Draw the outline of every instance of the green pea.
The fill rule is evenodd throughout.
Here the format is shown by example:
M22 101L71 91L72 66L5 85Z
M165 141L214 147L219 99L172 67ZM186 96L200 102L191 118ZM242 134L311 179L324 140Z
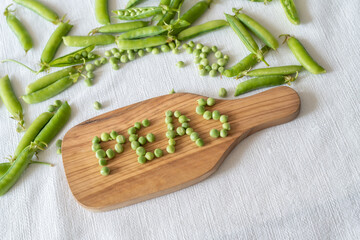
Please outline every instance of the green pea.
M196 132L192 132L190 135L190 139L193 141L195 141L199 138L199 134Z
M107 58L103 57L100 59L100 63L102 64L106 64L107 62Z
M194 48L195 47L195 43L193 41L189 41L188 45L190 45L188 46Z
M146 152L145 148L143 147L138 147L136 150L136 154L139 156L145 156Z
M220 132L220 137L225 138L223 137L227 137L228 133L229 132L225 129L221 129Z
M196 113L199 115L203 115L205 112L206 111L204 106L202 105L200 105L196 107Z
M131 61L135 60L136 57L134 53L130 53L132 54L128 54L128 59Z
M57 107L53 105L49 105L48 107L48 111L51 112L51 113L56 111Z
M201 147L204 146L204 142L203 139L199 138L198 138L195 142L197 146Z
M172 50L172 53L175 54L179 54L180 53L179 49L176 48Z
M92 151L95 152L100 149L101 149L101 145L98 143L93 143L92 147Z
M167 130L174 130L174 125L172 123L168 123L167 126Z
M122 55L120 59L121 63L127 63L128 61L129 60L127 55Z
M182 61L180 61L176 63L176 66L179 68L183 68L185 65L186 64Z
M176 144L176 143L175 139L172 138L168 140L168 145L172 145L175 146Z
M217 120L221 119L220 118L220 114L218 110L216 110L212 112L212 119Z
M202 76L206 76L208 72L206 69L202 69L200 70L199 71L199 75Z
M116 142L122 144L123 144L127 141L126 140L125 136L121 135L118 135L116 138Z
M200 64L204 66L210 65L209 64L209 60L205 58L201 59Z
M166 133L166 137L169 139L177 137L176 136L176 132L173 130L168 130Z
M206 65L204 69L208 72L210 72L212 70L210 65Z
M165 112L165 116L168 117L169 117L173 116L173 112L170 110L169 110Z
M194 59L194 63L197 64L199 64L201 60L201 58L199 57L195 57Z
M154 150L154 154L156 158L157 157L158 158L163 156L163 151L160 149L158 148Z
M228 55L224 55L223 58L224 60L228 61L229 60L229 56Z
M122 144L118 143L116 144L115 144L114 148L117 153L122 153L124 150L124 148Z
M139 57L141 57L145 56L145 54L144 50L140 49L137 54L138 54Z
M217 71L215 70L210 70L209 72L209 76L214 77L216 77L217 73Z
M129 139L130 142L137 141L138 139L138 135L136 134L130 134Z
M205 111L203 115L203 118L207 120L210 120L212 118L212 114L211 111Z
M216 129L211 129L210 132L210 136L214 138L218 138L220 134L218 130Z
M110 133L110 135L111 139L115 140L118 135L118 133L114 130L113 129Z
M214 70L218 70L219 66L217 63L213 63L211 66L212 69Z
M215 99L213 98L208 98L207 100L207 104L208 106L212 106L215 105Z
M141 123L140 122L136 122L134 125L135 128L139 130L140 128L141 130Z
M100 174L104 176L108 176L110 173L110 169L107 167L106 166L102 167L102 169L100 170Z
M73 63L75 60L75 58L73 57L68 57L68 61L69 63Z
M185 135L186 131L183 127L178 127L176 130L177 134L180 136L181 136Z
M86 51L82 51L81 54L82 57L87 58L88 56L88 52Z
M119 70L120 69L119 65L115 63L116 64L111 64L113 70Z
M149 53L152 52L153 48L152 47L148 47L144 50L147 50L145 51Z
M219 97L225 98L226 96L227 98L227 90L224 88L220 88L219 93Z
M165 123L168 124L173 122L173 118L171 117L167 117L169 116L165 117Z
M131 127L128 129L128 133L129 135L134 134L137 132L137 128L133 127Z
M219 67L218 70L218 71L221 75L225 70L225 68L223 67Z
M80 54L76 54L74 57L75 60L80 60L81 59L81 55Z
M208 53L212 50L207 46L205 46L201 49L203 53Z
M202 54L201 52L199 56L202 60L203 59L207 58L207 54L202 52Z
M177 118L179 118L181 116L181 112L177 110L174 112L174 116Z
M153 152L146 152L145 157L148 161L150 161L154 159L154 157L155 157Z
M222 128L226 130L230 130L231 129L230 124L231 123L226 122L222 124Z
M119 49L115 48L113 48L110 50L112 54L119 53Z
M228 121L228 116L226 115L221 115L220 118L220 122L223 123L227 123Z
M191 128L187 128L186 131L186 135L190 135L195 131Z
M110 140L110 136L109 133L105 133L105 132L101 134L101 141L105 142Z
M122 55L120 55L122 54L118 52L114 54L114 56L115 58L120 59Z
M206 106L207 104L206 100L202 98L201 98L197 100L197 104L200 106Z
M166 148L167 152L170 153L174 153L175 151L175 146L173 145L168 145Z
M151 133L148 133L146 136L147 141L151 143L155 141L155 135Z
M211 50L213 51L211 52L215 52L214 53L218 51L218 47L216 46L212 46Z
M142 164L146 163L147 160L146 160L145 156L140 156L138 157L138 161L141 165Z
M145 128L146 127L150 126L150 121L148 119L144 119L142 122L142 124Z
M62 104L62 101L60 100L56 100L55 99L54 104L58 109Z
M96 136L92 139L92 143L100 143L100 138Z
M100 104L98 101L95 101L93 105L94 109L99 110L102 108L101 102Z
M156 55L160 53L160 50L157 48L153 48L152 50L152 54Z
M185 43L182 45L183 50L184 49L190 48L189 47L189 45Z
M111 51L107 50L108 51L104 51L106 52L104 53L106 57L108 57L112 56L112 55Z
M169 93L170 94L174 94L175 92L174 88L173 87Z
M111 149L107 149L106 152L107 157L110 159L114 158L115 154L113 150Z
M223 67L224 66L227 64L227 60L226 60L222 58L221 58L217 60L218 65Z
M181 126L185 129L187 129L189 127L189 123L185 122L184 124L183 122Z
M98 67L101 66L101 61L98 59L94 61L94 65Z
M196 49L193 51L193 55L196 57L200 57L201 51L202 50Z
M102 149L98 149L96 152L96 156L98 159L105 158L106 154L104 150Z
M170 51L170 47L167 45L162 45L161 47L161 51L164 52L169 52Z
M140 147L140 143L137 141L132 141L131 143L131 147L134 151L135 150L139 147Z
M196 49L200 49L200 50L204 47L203 44L199 43L196 45Z
M85 67L86 71L94 71L95 70L95 66L93 64L89 63L88 65L87 63Z
M171 48L169 49L175 49L176 48L176 44L173 42L171 42L167 45Z
M141 145L145 145L147 142L146 138L142 136L140 137L139 137L138 141Z
M88 79L94 79L95 76L93 72L87 72L87 75L86 75Z
M108 162L106 161L108 160L101 158L103 159L99 159L99 165L102 166L106 166Z
M181 123L184 123L190 121L185 115L181 115L178 120L180 124Z
M58 155L61 155L62 151L61 148L58 148L56 152L57 152Z
M223 56L222 52L218 51L216 52L215 53L215 57L218 59L222 58Z
M186 48L186 52L189 54L192 54L193 53L193 49L191 48Z

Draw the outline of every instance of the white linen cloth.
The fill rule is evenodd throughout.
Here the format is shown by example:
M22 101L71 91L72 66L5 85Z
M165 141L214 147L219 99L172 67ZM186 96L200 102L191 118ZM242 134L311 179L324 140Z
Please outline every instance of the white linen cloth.
M224 19L224 12L231 13L231 7L241 7L277 36L284 33L294 34L301 41L316 60L327 69L327 74L317 75L303 72L292 86L300 95L302 102L300 115L292 122L261 131L245 139L235 148L215 174L198 184L176 192L124 208L102 213L93 213L81 207L72 196L65 177L61 157L57 155L54 142L46 151L39 154L41 160L55 163L55 168L33 164L10 191L0 198L0 239L340 239L360 239L360 122L359 45L360 31L359 22L360 2L356 0L343 1L307 0L295 0L301 20L301 25L295 26L288 21L279 2L275 0L266 6L260 3L236 0L215 1L211 7L196 24L216 19ZM199 77L191 55L184 53L176 55L168 53L143 57L127 64L118 71L112 70L109 64L96 70L95 86L89 88L81 81L57 97L38 104L28 105L23 102L26 123L30 123L56 99L68 100L73 110L71 120L56 138L62 138L67 130L79 123L96 115L143 100L166 94L173 88L178 92L189 92L216 97L221 86L227 88L231 97L238 82L228 78ZM6 24L4 15L0 21L0 59L15 58L35 68L39 61L42 50L47 40L56 27L25 8L16 6L16 14L30 31L34 41L34 47L26 55ZM98 26L94 14L94 1L56 1L42 0L74 24L71 35L85 35L92 29ZM229 27L194 39L209 46L215 45L231 57L230 65L234 64L249 53ZM13 152L22 135L15 132L15 122L10 119L4 105L0 102L0 156L5 157ZM0 75L9 74L17 96L22 95L27 84L39 77L12 63L0 64ZM298 63L286 45L282 45L277 52L271 52L266 59L273 67ZM110 1L109 10L124 7L126 1ZM92 104L96 99L105 105L101 111L94 110ZM75 50L61 46L56 56ZM180 60L186 61L186 68L178 69L175 65ZM195 1L187 0L182 8L185 12ZM11 1L0 1L0 9L4 9ZM156 5L157 1L146 1L143 5ZM101 53L112 46L97 49ZM251 95L261 90L244 95Z

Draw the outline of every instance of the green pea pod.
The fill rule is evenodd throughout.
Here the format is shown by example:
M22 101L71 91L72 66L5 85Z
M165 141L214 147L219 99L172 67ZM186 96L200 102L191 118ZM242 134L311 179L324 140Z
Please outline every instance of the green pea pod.
M24 122L23 117L23 110L21 105L17 97L14 92L9 78L7 74L6 76L0 79L0 97L8 111L11 113L13 119L17 121L18 121L18 126L17 130L20 131L24 130L24 125L23 127Z
M267 62L265 61L264 56L263 56L261 51L259 51L259 48L257 44L251 35L247 30L245 26L235 17L228 14L225 14L226 18L229 23L231 27L238 36L248 50L255 55L268 66L269 66Z
M216 30L229 25L227 21L223 20L214 20L212 21L206 22L206 23L191 27L184 30L177 35L177 39L181 41L188 40L203 34L209 32Z
M61 22L51 36L46 44L41 56L41 63L49 63L54 57L59 47L62 42L62 37L67 35L72 28L74 26L68 23L63 23Z
M93 29L89 34L90 35L97 33L119 33L126 32L130 30L136 29L148 26L149 24L149 22L145 21L136 21L132 22L129 22L113 24L110 24Z
M164 26L146 26L148 27L138 28L140 29L131 30L122 34L116 37L118 38L115 38L121 40L128 39L135 39L142 38L159 35L167 31L168 28Z
M159 21L164 15L165 14L161 13L159 14L158 14L154 16L153 17L151 21L152 22ZM171 2L171 0L160 0L159 6L169 6Z
M249 0L247 1L256 2L264 2L262 3L266 4L272 1L273 0Z
M95 35L93 36L64 36L63 39L65 45L69 47L86 47L90 45L100 46L101 45L107 45L115 43L115 37L112 35Z
M26 52L32 48L33 46L33 42L31 37L29 33L25 27L20 21L20 20L10 13L10 9L9 11L8 8L11 4L5 9L4 15L6 16L6 20L8 25L12 31L18 39L20 43L25 51Z
M52 118L54 114L49 112L45 112L41 114L31 123L31 124L21 139L12 157L13 160L15 160L23 150L24 149L32 143L38 134L43 128L50 120Z
M68 88L73 85L73 83L77 81L77 80L80 75L81 74L77 73L70 76L65 77L58 80L50 85L39 90L35 92L22 96L22 98L26 103L31 104L42 102L55 96L62 92Z
M262 68L249 71L245 71L241 73L241 76L246 76L255 77L273 75L289 75L297 73L303 70L303 68L302 66L294 65L290 65L288 66L274 67L266 68Z
M108 12L108 0L95 0L95 16L97 21L101 24L105 25L110 24L110 18Z
M141 49L149 47L153 47L165 44L171 41L172 41L172 39L162 35L160 36L156 36L143 39L128 40L124 40L118 39L116 41L118 48L124 50Z
M14 2L27 8L31 10L40 16L49 21L55 24L57 24L61 21L57 13L52 10L48 7L36 0L13 0Z
M92 58L87 57L83 57L81 54L86 51L87 55L96 47L93 45L91 45L78 50L58 58L52 61L47 65L50 67L65 67L74 65L81 64L85 62L94 60L95 59L100 57L99 55L95 54L94 53ZM79 56L80 56L80 58L76 57Z
M71 108L67 102L65 101L60 107L55 114L51 119L40 132L35 139L34 142L40 143L44 143L48 145L51 141L60 131L68 121L70 117L71 113Z
M2 177L0 177L0 196L4 195L17 181L28 166L31 162L31 160L34 155L39 148L38 148L36 144L32 143L30 145L25 148L11 165L10 167Z
M257 64L259 61L256 55L256 54L251 53L239 62L230 68L224 71L223 74L224 76L229 77L233 77L237 76L242 72L248 70ZM270 49L268 46L264 46L261 50L261 51L263 55L267 54Z
M258 89L266 87L276 86L280 85L294 81L297 77L278 75L271 75L269 76L264 76L250 79L246 81L240 83L236 88L235 95L233 96L238 96L245 93Z
M133 7L141 3L143 0L129 0L125 8L126 9L132 8Z
M279 46L279 44L276 38L264 27L259 23L253 19L249 16L243 13L239 13L239 10L234 9L237 18L252 32L268 46L274 50L276 50Z
M11 166L11 163L9 162L5 162L7 163L0 163L0 178L6 173Z
M72 74L79 72L80 68L84 67L82 65L77 65L79 66L74 66L63 69L59 71L54 72L50 74L45 75L45 76L40 78L33 82L28 85L25 90L26 94L29 94L37 91L50 85L60 79L64 77L69 76Z
M298 25L300 24L300 20L297 12L296 7L293 1L294 0L280 0L280 1L282 5L284 10L287 17L290 22L296 25Z
M174 17L176 13L175 11L169 11L162 15L162 16L159 20L158 24L156 25L160 26L169 24ZM170 5L169 8L172 9L176 9L179 13L180 11L180 9L184 1L185 0L172 0Z
M119 10L115 10L112 12L116 14L116 16L113 16L121 20L135 20L147 18L163 12L163 11L166 12L167 10L162 7L145 7L143 8L132 8Z
M285 40L287 42L288 46L296 58L303 67L310 72L314 74L317 74L326 73L326 70L315 61L313 59L299 40L296 39L296 38L289 35L281 35L286 37Z

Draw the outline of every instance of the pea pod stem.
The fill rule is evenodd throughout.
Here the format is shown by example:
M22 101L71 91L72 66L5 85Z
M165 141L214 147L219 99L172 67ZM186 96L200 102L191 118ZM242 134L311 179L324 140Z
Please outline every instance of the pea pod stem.
M12 0L16 3L25 7L31 10L40 16L49 21L55 24L57 24L61 21L57 13L52 10L48 7L46 6L42 3L36 0Z
M250 79L246 81L240 83L236 88L235 95L233 96L238 96L245 93L258 89L266 87L276 86L281 85L285 83L289 83L296 80L296 79L298 75L297 73L295 77L290 76L279 75L263 76Z
M317 74L326 73L326 70L315 61L307 51L304 46L303 46L299 40L292 36L287 34L282 34L284 35L279 35L285 37L284 43L287 42L288 46L296 58L303 67L308 71L314 74Z
M8 62L13 62L20 65L21 66L25 68L34 73L38 73L38 71L34 70L22 63L16 60L12 59L5 59L0 61L1 63Z
M23 110L21 105L13 90L13 89L9 78L7 74L6 76L0 79L0 97L4 104L6 108L10 113L11 114L13 119L17 121L18 121L18 125L17 130L19 132L24 130L25 129L24 125L23 114Z
M33 46L33 42L31 36L25 27L21 22L15 15L14 15L10 13L15 11L7 9L13 4L11 4L6 7L4 14L6 16L6 20L9 27L18 39L20 43L25 51L26 52L30 50Z

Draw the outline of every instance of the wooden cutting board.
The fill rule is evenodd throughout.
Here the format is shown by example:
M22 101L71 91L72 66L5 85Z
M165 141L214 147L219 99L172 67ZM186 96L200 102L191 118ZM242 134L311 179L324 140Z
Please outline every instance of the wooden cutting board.
M217 100L215 106L206 108L210 110L219 110L221 114L228 115L231 126L228 137L214 139L209 136L209 132L212 128L221 129L221 122L213 120L205 120L195 112L197 100L203 96L187 93L177 93L158 97L134 104L106 113L83 122L69 130L64 137L62 147L62 155L64 167L69 186L76 200L84 207L96 211L109 210L130 205L182 189L203 180L215 172L222 162L234 147L244 138L262 129L287 122L293 119L298 115L300 107L300 100L298 94L292 89L288 87L277 87L249 97L232 100ZM102 132L109 132L113 130L128 137L127 129L145 118L150 119L151 125L138 131L139 136L145 136L148 132L156 135L156 141L145 145L146 151L153 151L156 147L164 150L164 156L143 164L138 164L136 152L132 150L128 141L124 146L124 152L116 155L114 159L108 161L111 173L108 177L100 175L100 167L94 153L91 149L93 136L100 136ZM190 126L204 139L205 147L197 147L187 135L176 138L176 153L168 154L165 150L167 146L165 116L167 110L180 111L191 119ZM101 143L104 150L110 148L114 149L115 141ZM175 127L180 125L174 117Z

